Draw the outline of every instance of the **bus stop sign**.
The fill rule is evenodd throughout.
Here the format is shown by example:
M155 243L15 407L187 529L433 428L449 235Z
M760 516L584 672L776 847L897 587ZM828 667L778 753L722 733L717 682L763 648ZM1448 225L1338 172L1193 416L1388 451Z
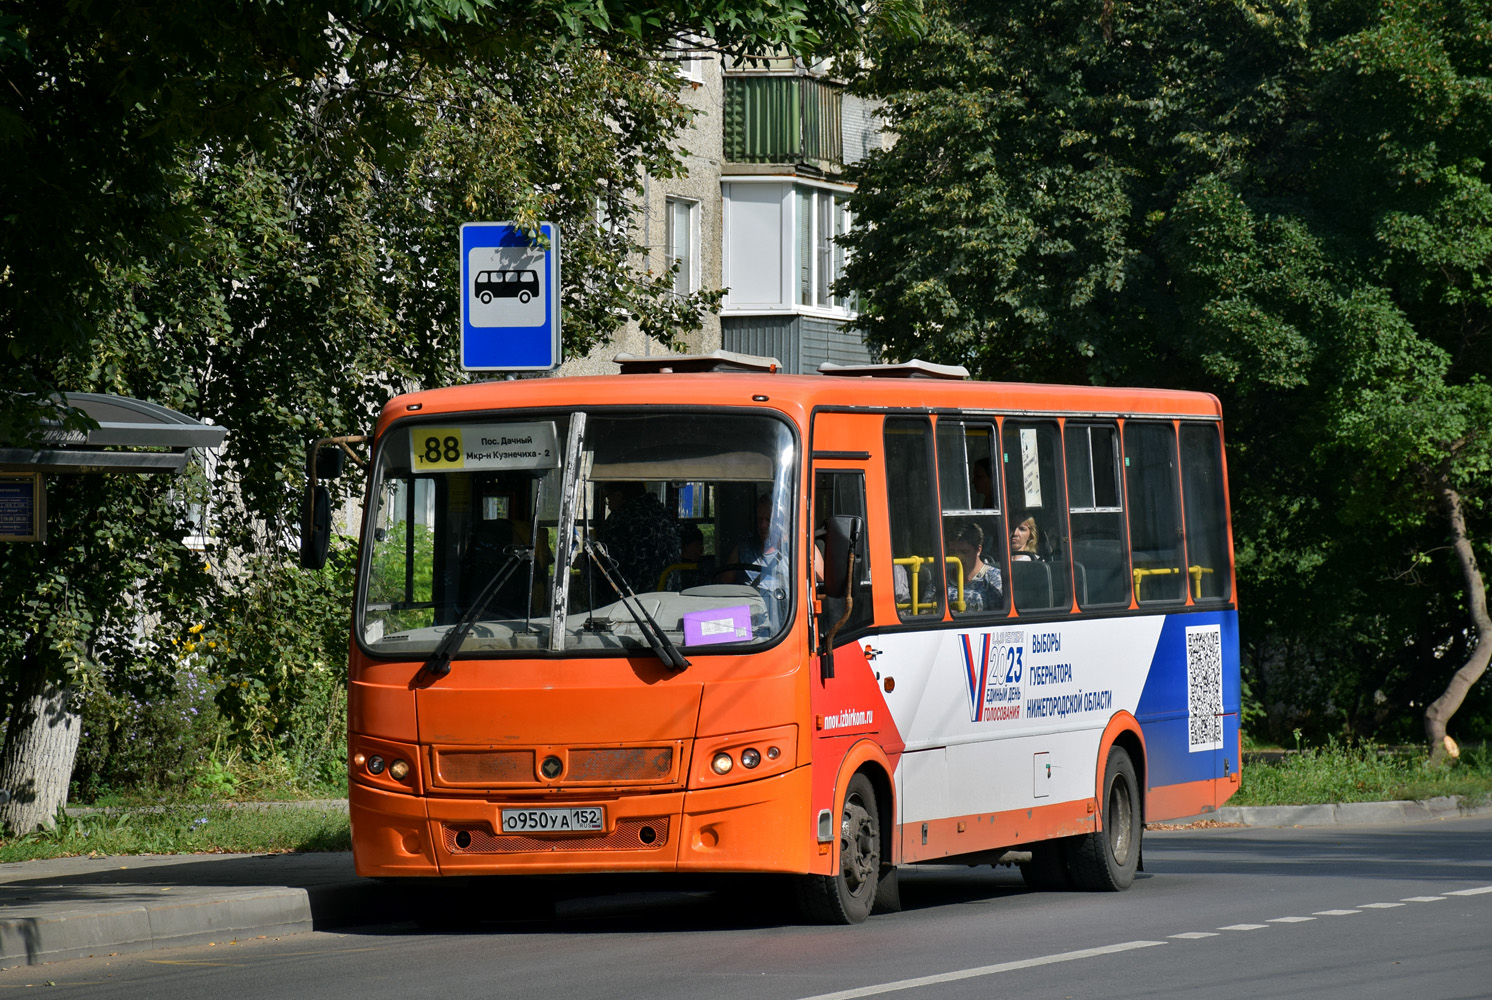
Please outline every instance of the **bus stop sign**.
M461 264L461 364L465 370L486 371L552 370L560 364L560 236L557 224L542 221L537 228L542 238L536 246L523 229L509 222L463 223L460 232Z

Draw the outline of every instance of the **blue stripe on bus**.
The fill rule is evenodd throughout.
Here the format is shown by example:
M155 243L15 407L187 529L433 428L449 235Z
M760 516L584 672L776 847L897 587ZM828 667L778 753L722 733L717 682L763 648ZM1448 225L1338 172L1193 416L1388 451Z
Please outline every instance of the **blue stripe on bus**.
M1145 735L1147 755L1147 783L1152 787L1221 778L1224 757L1234 771L1238 768L1238 716L1240 700L1237 611L1177 613L1166 617L1138 705L1137 718ZM1189 715L1186 646L1186 628L1216 624L1220 627L1222 662L1222 700L1225 714L1222 749L1191 752L1189 748Z

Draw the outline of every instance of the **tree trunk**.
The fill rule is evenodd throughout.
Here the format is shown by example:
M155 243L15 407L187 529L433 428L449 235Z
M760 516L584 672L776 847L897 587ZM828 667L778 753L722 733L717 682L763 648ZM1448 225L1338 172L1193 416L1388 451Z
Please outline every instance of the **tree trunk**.
M1492 617L1489 617L1484 581L1467 534L1460 494L1451 486L1448 469L1441 476L1439 501L1450 523L1453 549L1464 576L1472 628L1476 635L1476 641L1467 660L1454 674L1443 694L1428 706L1424 714L1425 729L1433 762L1439 762L1446 754L1446 724L1462 704L1469 690L1485 672L1492 657Z
M57 813L65 806L80 735L80 720L75 711L72 688L52 675L35 638L27 644L0 754L0 788L8 792L11 800L0 805L0 827L22 835L54 824Z

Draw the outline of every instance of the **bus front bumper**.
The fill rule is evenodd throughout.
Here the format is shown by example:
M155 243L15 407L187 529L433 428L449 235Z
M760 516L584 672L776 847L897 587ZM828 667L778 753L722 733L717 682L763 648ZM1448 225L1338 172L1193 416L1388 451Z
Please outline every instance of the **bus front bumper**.
M819 853L810 812L810 768L806 766L774 777L715 788L558 801L508 801L496 796L477 798L429 797L388 792L353 783L348 793L357 874L369 877L627 872L807 872ZM600 806L605 809L605 829L595 833L512 834L500 832L502 808Z

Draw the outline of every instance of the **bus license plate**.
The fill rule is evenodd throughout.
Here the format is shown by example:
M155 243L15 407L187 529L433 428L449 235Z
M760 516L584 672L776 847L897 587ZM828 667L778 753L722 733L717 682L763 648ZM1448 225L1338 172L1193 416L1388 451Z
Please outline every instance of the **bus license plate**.
M503 833L568 832L593 832L604 831L604 808L597 807L554 808L501 809L501 825Z

